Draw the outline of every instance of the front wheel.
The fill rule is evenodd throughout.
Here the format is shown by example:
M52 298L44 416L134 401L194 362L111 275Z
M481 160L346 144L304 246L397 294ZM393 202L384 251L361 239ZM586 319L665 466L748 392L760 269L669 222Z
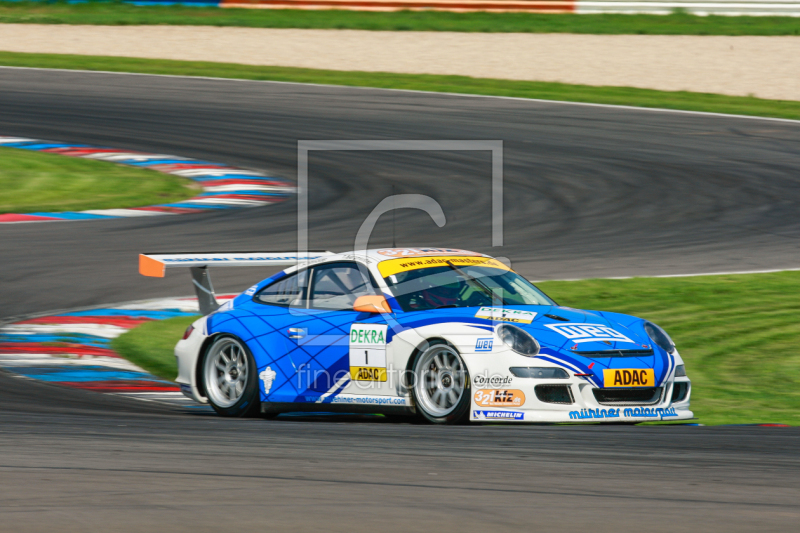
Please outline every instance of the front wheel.
M209 403L219 415L231 417L248 417L259 416L260 410L259 393L255 361L244 343L234 337L225 335L216 339L207 351L203 363L203 383Z
M415 382L411 392L418 411L427 421L438 424L456 424L464 422L468 419L470 400L470 380L468 371L457 349L440 341L430 345L425 349L419 352L413 365Z

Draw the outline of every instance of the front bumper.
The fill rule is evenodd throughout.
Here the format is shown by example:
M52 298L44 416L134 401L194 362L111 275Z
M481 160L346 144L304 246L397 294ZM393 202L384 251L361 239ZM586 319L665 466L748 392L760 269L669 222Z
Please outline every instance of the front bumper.
M470 421L485 422L493 421L547 423L635 423L651 421L675 421L692 419L695 415L689 410L691 390L689 379L683 377L675 378L671 375L660 386L647 389L600 389L583 377L577 376L570 370L568 379L543 379L514 377L510 375L509 366L548 366L537 361L534 365L528 357L521 361L515 354L499 354L492 358L491 368L486 368L487 359L477 354L473 356L465 355L472 377ZM653 396L640 401L624 398L626 391L631 392L633 397L647 396L651 390ZM560 394L542 394L543 388L560 391ZM606 393L595 396L595 389ZM684 383L682 387L675 387L675 383ZM476 373L474 368L485 367ZM615 395L616 390L624 393Z
M672 383L662 394L662 399L656 403L648 405L637 405L633 403L598 403L592 393L593 385L575 381L568 383L563 380L558 385L567 386L573 391L574 401L569 404L559 404L542 402L535 396L534 386L519 385L519 390L524 393L525 403L519 406L509 407L494 405L481 405L476 402L476 396L487 389L473 389L470 420L483 422L492 421L554 423L603 423L635 423L651 421L672 421L693 419L694 415L689 409L689 398L679 403L671 403Z

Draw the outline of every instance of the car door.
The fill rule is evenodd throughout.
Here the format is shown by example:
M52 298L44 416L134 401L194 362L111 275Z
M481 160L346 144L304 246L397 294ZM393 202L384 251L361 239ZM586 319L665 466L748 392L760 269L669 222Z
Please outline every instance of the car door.
M267 286L254 295L252 307L255 315L246 319L246 326L253 332L259 332L248 343L259 364L259 383L263 400L274 402L298 402L298 387L297 378L299 365L307 360L302 351L298 351L298 341L302 339L307 328L307 323L314 319L307 308L308 269L287 276Z
M353 323L374 323L378 317L374 314L353 311L353 305L358 297L376 294L375 283L365 266L352 262L337 262L315 266L312 272L309 287L308 312L314 318L304 323L304 339L298 342L306 356L298 373L301 394L318 401L321 396L336 395L351 382L350 335ZM374 388L381 389L383 382L377 381ZM385 370L382 376L385 382Z

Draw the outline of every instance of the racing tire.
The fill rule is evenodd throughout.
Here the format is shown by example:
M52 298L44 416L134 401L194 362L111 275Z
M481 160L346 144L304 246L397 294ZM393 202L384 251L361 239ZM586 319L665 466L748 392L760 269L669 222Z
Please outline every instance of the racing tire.
M222 335L214 340L206 351L202 362L201 373L204 389L209 403L218 414L227 417L260 417L261 406L256 363L246 344L234 336Z
M414 379L412 395L417 412L422 419L430 423L452 425L468 422L471 399L470 375L467 368L457 349L443 341L433 341L418 352L412 365Z

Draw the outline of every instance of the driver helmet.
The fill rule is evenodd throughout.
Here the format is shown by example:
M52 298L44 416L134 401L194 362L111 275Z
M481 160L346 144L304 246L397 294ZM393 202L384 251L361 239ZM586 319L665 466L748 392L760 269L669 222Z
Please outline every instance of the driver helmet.
M420 295L422 300L429 306L433 308L448 305L453 305L457 303L461 285L458 280L448 275L447 283L439 283L437 279L437 284L423 290Z

